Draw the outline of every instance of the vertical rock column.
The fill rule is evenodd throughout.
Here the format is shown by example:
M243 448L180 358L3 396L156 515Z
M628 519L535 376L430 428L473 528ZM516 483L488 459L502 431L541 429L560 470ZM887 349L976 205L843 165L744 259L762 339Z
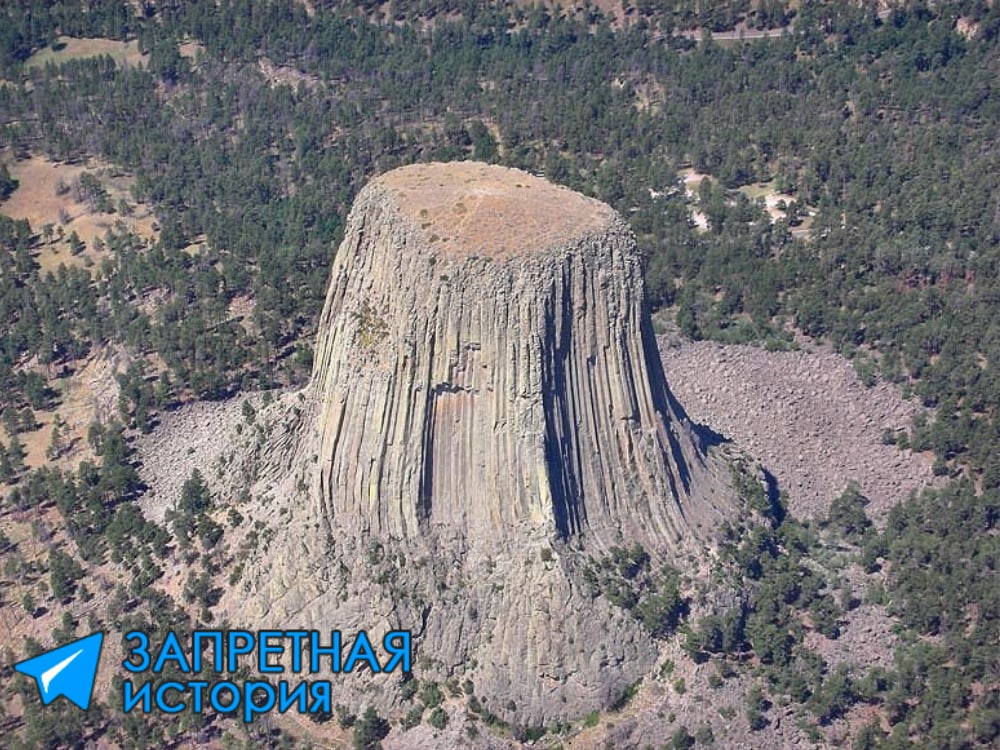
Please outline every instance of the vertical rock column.
M369 184L356 199L334 267L320 330L311 390L319 414L313 448L319 468L314 480L319 511L333 526L398 540L434 533L446 537L504 540L533 527L607 546L626 539L669 553L724 509L726 493L719 490L691 428L676 408L664 381L643 301L640 260L626 223L606 205L517 170L467 163L415 165L390 172Z

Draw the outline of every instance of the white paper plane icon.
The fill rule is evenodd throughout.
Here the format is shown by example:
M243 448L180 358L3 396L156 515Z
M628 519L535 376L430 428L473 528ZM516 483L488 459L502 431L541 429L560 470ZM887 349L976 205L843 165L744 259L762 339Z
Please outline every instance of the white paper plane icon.
M49 690L49 685L54 678L59 674L74 660L84 651L80 649L73 654L49 669L41 673L40 677L43 691L47 694Z
M47 705L61 694L69 700L84 710L88 709L95 680L103 638L103 634L99 632L26 660L15 665L15 670L36 679L43 704Z

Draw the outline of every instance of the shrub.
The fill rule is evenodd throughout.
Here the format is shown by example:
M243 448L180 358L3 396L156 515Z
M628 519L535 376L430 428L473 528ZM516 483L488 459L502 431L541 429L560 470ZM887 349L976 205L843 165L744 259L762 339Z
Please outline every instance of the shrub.
M444 729L448 722L448 715L442 708L438 707L431 712L428 722L431 726L437 729Z

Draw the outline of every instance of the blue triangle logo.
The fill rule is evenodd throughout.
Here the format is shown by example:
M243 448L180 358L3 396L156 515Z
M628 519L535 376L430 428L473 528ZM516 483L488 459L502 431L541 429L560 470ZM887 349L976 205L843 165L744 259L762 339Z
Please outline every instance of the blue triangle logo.
M89 707L103 640L103 633L97 632L83 638L21 662L15 665L15 670L36 679L43 704L47 705L60 695L64 695L69 701L86 711Z

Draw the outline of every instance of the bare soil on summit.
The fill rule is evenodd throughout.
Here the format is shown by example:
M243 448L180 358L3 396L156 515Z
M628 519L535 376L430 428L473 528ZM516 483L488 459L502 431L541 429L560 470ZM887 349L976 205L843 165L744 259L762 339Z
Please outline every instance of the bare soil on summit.
M454 162L410 165L385 174L376 181L394 196L400 213L411 220L426 234L433 245L450 255L504 258L540 252L557 247L607 226L615 213L604 204L520 170L472 162Z

